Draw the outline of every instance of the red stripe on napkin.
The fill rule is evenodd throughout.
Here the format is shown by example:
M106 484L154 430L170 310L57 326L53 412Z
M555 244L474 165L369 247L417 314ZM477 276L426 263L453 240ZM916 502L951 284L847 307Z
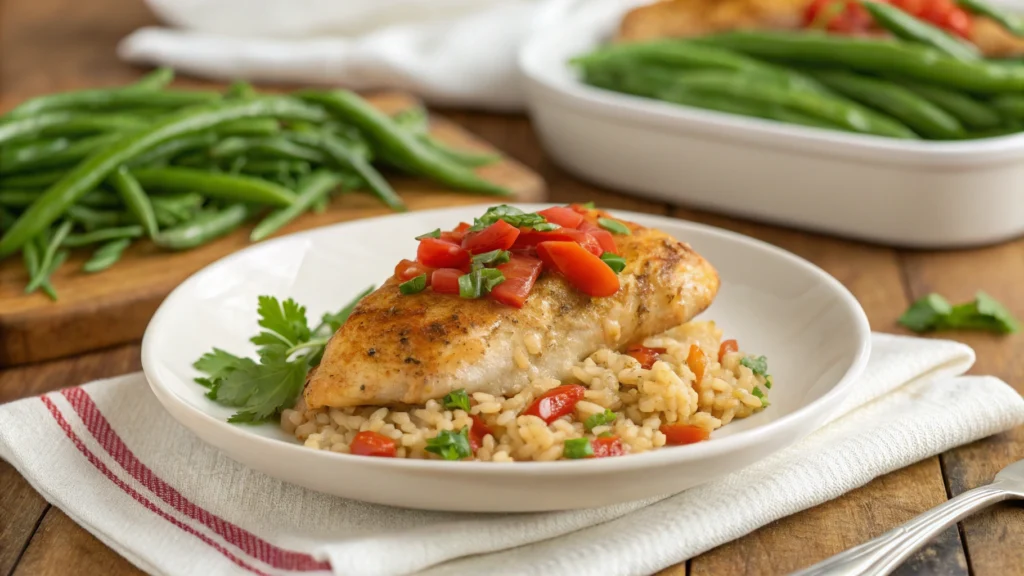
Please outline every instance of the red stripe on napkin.
M67 436L86 457L90 463L116 485L145 507L184 531L195 536L205 543L218 551L238 566L260 576L271 576L249 565L219 544L156 507L153 503L129 486L119 478L91 451L85 445L73 430L54 403L47 396L40 396L41 400L47 407L54 418Z
M248 531L191 502L142 463L124 443L88 394L82 388L74 387L62 391L91 434L111 457L135 479L176 510L201 523L248 555L278 569L297 571L330 571L330 563L319 561L309 554L283 549L268 542Z

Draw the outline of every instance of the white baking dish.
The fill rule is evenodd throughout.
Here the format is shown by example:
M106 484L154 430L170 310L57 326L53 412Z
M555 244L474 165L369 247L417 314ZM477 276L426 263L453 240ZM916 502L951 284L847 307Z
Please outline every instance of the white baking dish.
M947 248L995 243L1024 234L1024 135L958 142L906 141L809 128L697 109L604 91L581 84L566 61L604 42L614 30L626 6L617 3L600 5L595 10L537 33L523 48L518 61L525 77L530 114L546 149L562 166L583 178L613 188L661 200L764 221L900 246Z

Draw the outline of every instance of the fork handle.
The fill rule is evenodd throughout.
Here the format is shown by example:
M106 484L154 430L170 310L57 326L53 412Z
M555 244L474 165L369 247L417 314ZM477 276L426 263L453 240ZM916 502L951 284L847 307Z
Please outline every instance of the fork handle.
M950 526L973 513L994 503L1011 498L1012 494L1001 488L997 482L965 492L930 510L872 540L843 552L810 567L795 573L791 576L818 576L833 575L882 576L887 575L924 544Z

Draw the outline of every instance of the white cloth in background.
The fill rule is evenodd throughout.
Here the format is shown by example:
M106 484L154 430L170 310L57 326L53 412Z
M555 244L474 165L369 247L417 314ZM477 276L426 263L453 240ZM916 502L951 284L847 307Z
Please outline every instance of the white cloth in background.
M801 441L745 469L671 497L590 510L512 515L462 514L406 510L330 497L286 484L235 463L182 428L163 410L139 373L0 405L0 457L14 465L46 499L143 570L156 574L179 575L335 573L340 575L451 574L638 575L651 573L739 537L777 519L834 498L877 477L943 451L1024 423L1024 398L995 377L960 377L974 361L973 351L959 343L874 334L873 351L865 373L833 421Z

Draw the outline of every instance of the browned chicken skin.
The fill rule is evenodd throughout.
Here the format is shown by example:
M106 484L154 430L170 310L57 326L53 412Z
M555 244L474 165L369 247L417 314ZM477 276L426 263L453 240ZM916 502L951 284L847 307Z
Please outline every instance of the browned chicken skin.
M804 13L812 0L665 0L633 9L623 17L615 39L618 42L631 42L670 37L688 37L742 29L796 29L801 27ZM1016 38L997 23L985 17L974 17L970 39L984 55L991 57L1007 57L1024 55L1024 39Z
M487 299L469 300L428 290L414 295L402 295L395 277L360 302L344 326L330 340L319 368L311 374L303 394L307 408L421 403L440 398L457 389L501 395L514 395L535 377L567 378L573 363L604 347L619 348L683 323L705 309L716 295L720 280L711 265L687 245L659 231L628 223L634 233L615 237L619 251L628 263L620 275L621 290L609 298L592 298L580 292L555 273L543 273L521 310Z

